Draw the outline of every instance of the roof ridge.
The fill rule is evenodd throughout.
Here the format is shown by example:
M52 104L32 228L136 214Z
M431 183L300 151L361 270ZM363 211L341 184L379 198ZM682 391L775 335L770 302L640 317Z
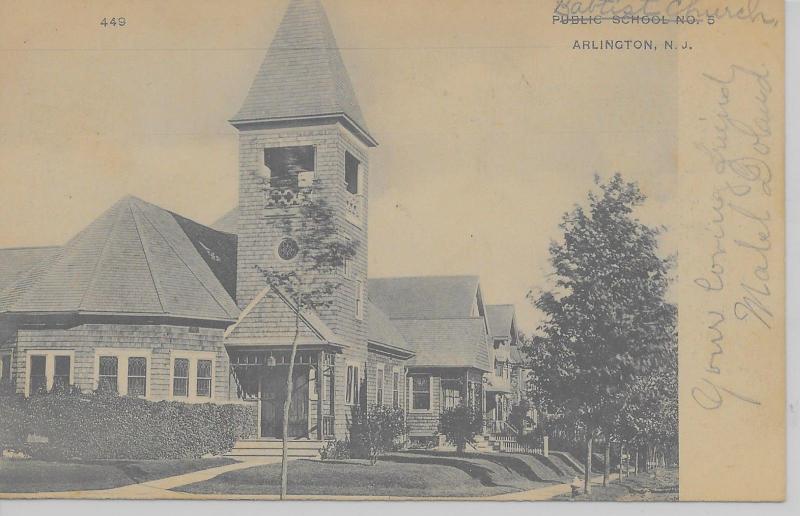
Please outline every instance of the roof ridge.
M111 230L105 235L105 240L103 244L103 248L99 254L93 268L88 286L85 289L78 304L78 310L81 310L88 294L92 289L97 279L97 273L101 262L109 247L109 243L117 230L120 219L122 215L122 209L116 213L116 216L111 226ZM79 233L80 235L83 231Z
M145 211L141 210L142 214L144 217L167 244L174 254L184 265L213 300L222 310L222 312L230 316L232 315L220 302L217 297L208 287L205 282L201 279L169 240L153 222ZM182 228L179 228L181 233L187 238ZM154 205L153 206L164 211L168 211ZM203 265L207 266L203 260ZM211 275L215 277L212 271ZM172 220L177 224L177 221Z
M151 258L149 254L148 249L144 242L145 237L140 230L139 226L139 222L136 215L133 210L133 204L129 203L129 207L131 211L131 214L134 220L134 226L139 237L140 246L141 245L152 283L155 291L156 297L163 312L167 313L163 302L161 298L161 295L158 283L156 279L155 274L151 265ZM140 209L138 205L136 209Z

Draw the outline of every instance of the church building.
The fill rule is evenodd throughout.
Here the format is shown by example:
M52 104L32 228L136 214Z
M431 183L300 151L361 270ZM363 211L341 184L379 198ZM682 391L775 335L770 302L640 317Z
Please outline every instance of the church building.
M71 386L86 392L103 391L155 400L247 404L259 428L253 439L280 439L291 343L298 339L288 431L293 439L315 441L345 437L351 407L381 404L405 409L411 439L436 440L440 412L466 402L497 419L506 418L513 395L509 378L511 347L517 345L513 307L491 308L485 305L478 276L367 279L370 154L378 144L365 120L320 0L292 0L238 113L229 121L239 133L239 206L209 227L132 196L120 200L61 247L0 249L0 386L27 396ZM336 238L355 243L355 255L341 267L321 272L302 259L303 232L309 227L302 207L313 200L323 200L333 214ZM267 283L264 268L306 275L337 285L317 310L296 306L288 293Z

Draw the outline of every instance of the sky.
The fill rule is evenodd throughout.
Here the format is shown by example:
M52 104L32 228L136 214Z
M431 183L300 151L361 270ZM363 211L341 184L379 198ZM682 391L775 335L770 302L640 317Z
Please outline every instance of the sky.
M646 223L672 225L671 201L677 191L677 62L670 54L575 52L570 28L551 24L546 2L500 0L491 5L475 0L449 1L323 0L371 133L380 143L370 156L369 268L371 277L478 273L487 303L515 303L521 328L531 332L539 317L526 298L527 291L547 285L549 240L558 237L560 216L577 202L584 201L595 173L606 177L616 172L639 182L649 200L640 215ZM286 0L180 1L0 2L0 247L63 244L116 201L129 193L203 223L211 223L237 204L237 132L229 123L245 96L287 4ZM125 15L126 27L101 27L101 18ZM676 247L668 232L664 240L665 253ZM624 37L624 28L615 28L617 37Z

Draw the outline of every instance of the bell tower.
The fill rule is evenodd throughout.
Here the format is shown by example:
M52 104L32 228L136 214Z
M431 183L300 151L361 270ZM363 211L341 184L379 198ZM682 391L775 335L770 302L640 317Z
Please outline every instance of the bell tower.
M286 220L303 216L300 206L311 199L322 200L333 211L339 236L357 242L357 255L336 273L339 286L331 295L330 307L319 312L319 317L350 350L348 360L366 359L367 256L369 149L378 145L368 131L326 14L319 0L291 0L273 40L241 108L230 122L239 132L239 191L237 303L242 310L264 289L265 281L258 267L283 268L288 271L305 267L296 259L299 242L286 233Z

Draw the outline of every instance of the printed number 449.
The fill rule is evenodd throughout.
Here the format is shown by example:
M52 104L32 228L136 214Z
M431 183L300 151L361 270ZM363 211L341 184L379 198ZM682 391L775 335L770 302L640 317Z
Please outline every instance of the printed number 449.
M123 27L127 24L126 18L122 17L118 17L106 18L104 17L100 23L101 26L106 27Z

